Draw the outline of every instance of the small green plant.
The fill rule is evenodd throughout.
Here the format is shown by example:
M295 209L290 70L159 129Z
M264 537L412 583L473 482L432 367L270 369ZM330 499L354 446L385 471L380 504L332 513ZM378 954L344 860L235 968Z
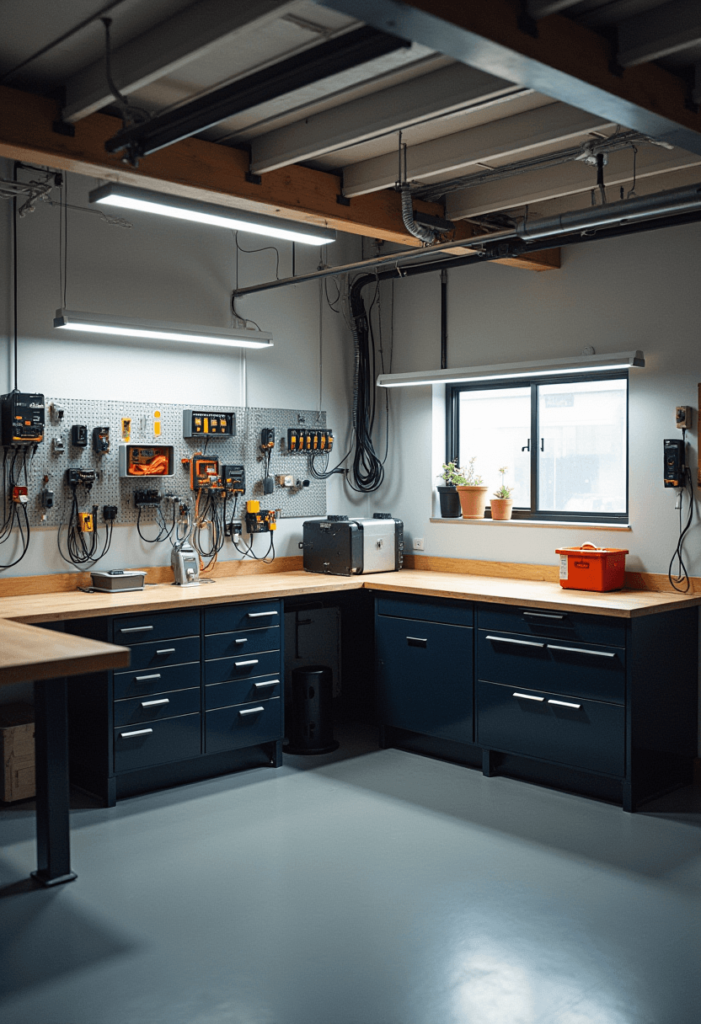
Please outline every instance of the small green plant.
M460 470L455 461L443 464L443 472L439 475L445 482L447 486L455 486L464 481Z
M499 472L501 475L501 485L494 493L494 497L501 499L510 499L514 488L506 486L504 479L505 475L508 470L508 467L500 467Z
M462 470L463 477L462 484L466 486L479 486L483 484L483 480L480 475L476 474L475 469L476 456L471 458L470 458L467 469Z

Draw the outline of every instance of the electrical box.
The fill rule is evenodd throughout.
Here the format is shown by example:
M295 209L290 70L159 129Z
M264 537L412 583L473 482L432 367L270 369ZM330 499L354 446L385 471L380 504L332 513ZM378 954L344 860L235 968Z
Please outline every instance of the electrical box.
M275 429L268 427L266 427L261 430L261 449L264 450L273 449L275 442Z
M333 431L324 429L306 429L288 428L287 447L290 452L329 452L333 449L334 439Z
M92 442L93 450L99 454L105 454L109 452L110 448L110 430L109 426L93 427L92 436Z
M66 483L71 487L76 487L80 485L90 489L99 477L95 470L86 470L74 468L70 468L66 470Z
M664 486L670 488L679 488L685 485L686 470L685 459L685 443L680 439L664 439Z
M190 438L197 437L230 438L236 435L236 420L234 412L198 411L185 409L183 413L183 438Z
M138 444L128 443L119 445L119 478L174 477L174 450L172 445L147 446Z
M251 500L246 503L246 529L249 534L269 532L276 530L277 520L277 510L261 510L259 501L255 500Z
M3 446L38 444L44 440L45 412L44 394L34 394L13 392L0 397L0 412L1 442Z
M222 486L220 472L220 465L218 459L204 456L200 453L194 453L190 461L190 482L192 491L203 490L221 490Z
M71 428L70 436L71 444L77 447L87 447L88 441L87 426L82 424L74 424Z
M144 490L134 490L134 508L155 507L159 507L163 497L160 492L154 489L148 489Z
M692 422L692 408L688 406L676 407L675 416L675 425L680 429L691 429Z
M226 464L221 466L221 482L224 489L229 495L243 495L245 492L245 467L242 465L230 465Z

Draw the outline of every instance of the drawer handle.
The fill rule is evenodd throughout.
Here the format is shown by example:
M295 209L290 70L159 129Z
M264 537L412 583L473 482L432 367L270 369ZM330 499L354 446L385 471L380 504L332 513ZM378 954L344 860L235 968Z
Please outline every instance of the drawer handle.
M152 625L144 625L146 626L132 627L128 627L120 628L120 633L133 633L140 632L149 631L153 630L154 626Z
M549 699L548 704L556 705L570 708L579 710L581 708L581 704L564 701L557 700L553 699Z
M248 709L243 709L239 711L239 716L244 716L262 712L265 710L263 706L257 706L259 707Z
M426 648L428 640L424 638L410 637L406 637L407 641L410 646L421 647Z
M529 617L556 620L562 620L566 618L567 614L554 613L534 612L525 611L522 613L524 617Z
M274 616L278 616L278 611L264 611L262 612L252 613L250 612L246 615L251 618L267 617Z
M143 708L155 706L169 704L170 700L167 698L163 698L163 699L141 702L141 705Z
M120 733L120 738L128 738L140 736L149 734L153 733L153 728L147 728L145 729L137 730L133 731Z
M544 702L545 698L527 694L516 692L512 694L513 697L518 698L530 700L540 702Z
M505 643L523 646L529 646L543 649L547 644L539 642L513 639L499 636L487 635L486 640L496 641L500 643Z
M547 644L548 648L554 650L569 652L608 658L615 658L617 653L611 652L599 651L569 647Z
M154 673L156 674L151 674L140 676L135 677L135 681L139 682L144 681L152 680L161 678L161 673Z
M259 664L259 659L250 659L252 660L238 661L235 662L235 667L241 667Z
M169 648L167 649L162 649L155 651L156 655L167 655L165 654L175 653L176 649L174 648Z
M279 680L275 679L275 680L260 682L254 684L254 688L264 688L271 687L279 685Z
M235 640L235 644L244 644L248 642L248 638L238 638Z

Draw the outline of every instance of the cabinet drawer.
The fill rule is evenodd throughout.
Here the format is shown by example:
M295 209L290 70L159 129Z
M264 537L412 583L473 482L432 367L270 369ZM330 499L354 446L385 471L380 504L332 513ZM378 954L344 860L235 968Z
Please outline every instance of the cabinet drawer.
M219 633L205 637L205 656L206 660L236 656L239 659L250 654L266 651L278 651L280 647L280 627L276 625L260 629L255 629L243 631Z
M248 702L260 701L281 696L282 690L282 678L278 675L264 676L254 679L246 679L207 685L205 689L205 708L210 710Z
M521 608L509 606L481 605L477 610L477 626L482 629L549 637L559 639L611 646L626 647L626 625L624 620L608 617L566 612L551 609Z
M154 695L145 695L140 698L114 701L114 726L121 726L158 720L196 713L200 712L200 687L181 690L171 691Z
M243 748L281 739L283 735L282 712L282 700L278 697L267 701L249 703L206 712L205 721L205 749L207 754L233 749Z
M529 686L555 693L566 693L580 697L623 704L625 696L625 650L618 648L606 648L568 642L542 637L526 638L522 635L494 633L480 629L478 633L477 679L508 685Z
M624 777L624 707L612 704L580 699L534 690L479 681L476 685L476 718L477 742L485 748L530 756L619 777Z
M139 643L132 647L130 669L135 670L140 670L165 667L171 665L199 662L200 658L200 644L199 635L171 640L146 643Z
M465 627L384 616L377 619L376 630L378 706L381 721L385 724L440 738L466 743L472 743L472 708L473 704L472 669L473 629Z
M172 690L181 690L200 685L200 663L194 663L160 669L114 674L113 693L115 701Z
M205 662L205 684L220 683L235 679L248 679L262 675L272 675L280 672L280 655L278 651L255 654L252 658L245 654L238 658L226 658Z
M199 756L201 752L201 715L197 713L183 716L145 725L121 727L114 730L114 755L115 769L118 773L175 761L185 760Z
M114 642L124 645L140 644L146 641L188 636L200 635L200 617L198 608L178 611L119 617L114 620Z
M445 624L468 626L473 626L473 606L470 602L438 598L434 599L416 598L394 595L377 597L376 606L378 615L429 621Z
M205 634L216 633L238 630L259 628L264 625L279 624L283 620L280 611L280 602L275 600L254 603L236 604L207 608L205 612Z

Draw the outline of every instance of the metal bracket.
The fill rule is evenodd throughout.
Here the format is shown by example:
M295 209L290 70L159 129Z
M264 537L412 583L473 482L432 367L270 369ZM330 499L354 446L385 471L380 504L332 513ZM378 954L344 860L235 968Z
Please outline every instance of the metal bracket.
M351 200L347 197L341 194L336 194L336 200L337 204L344 206L350 206Z
M262 176L260 175L249 172L246 172L245 176L245 180L249 183L256 185L262 184Z
M59 134L69 137L75 137L75 126L72 124L59 119L52 122L52 131Z

